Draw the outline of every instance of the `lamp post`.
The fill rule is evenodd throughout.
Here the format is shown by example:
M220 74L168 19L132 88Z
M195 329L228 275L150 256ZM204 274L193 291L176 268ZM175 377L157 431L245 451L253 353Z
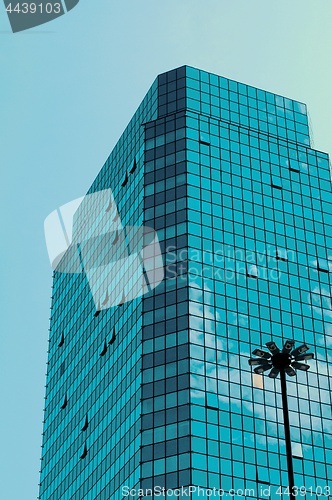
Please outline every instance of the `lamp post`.
M268 377L275 379L280 374L282 402L286 448L287 464L290 498L295 500L294 483L294 475L292 453L289 418L287 394L286 375L295 376L297 370L307 371L310 366L302 362L314 358L314 353L307 353L309 346L304 344L294 349L295 340L287 340L281 351L273 341L265 343L270 352L255 349L252 354L257 357L249 359L249 366L255 366L254 371L257 374L263 374L265 371L270 370Z

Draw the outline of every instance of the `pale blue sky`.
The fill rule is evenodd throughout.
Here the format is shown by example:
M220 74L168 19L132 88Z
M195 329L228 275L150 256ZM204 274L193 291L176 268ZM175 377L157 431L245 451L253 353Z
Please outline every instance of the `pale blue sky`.
M312 122L316 148L328 152L332 151L332 99L331 94L332 4L326 0L127 0L82 0L74 10L51 23L15 35L11 33L4 7L0 4L0 51L1 71L0 90L1 183L2 251L1 380L2 410L0 424L0 498L4 500L31 500L38 495L39 467L52 272L48 261L43 233L43 219L56 207L85 193L157 74L184 64L194 66L305 102L308 106Z

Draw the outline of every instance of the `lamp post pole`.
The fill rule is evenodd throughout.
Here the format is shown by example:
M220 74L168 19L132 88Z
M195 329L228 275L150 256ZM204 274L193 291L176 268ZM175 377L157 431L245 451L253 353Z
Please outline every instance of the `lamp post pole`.
M285 438L286 450L287 462L288 478L290 494L290 498L293 499L295 498L294 489L295 485L294 478L294 474L292 454L292 450L290 430L289 416L287 394L286 376L284 370L280 371L281 390L282 400L283 414L284 426Z
M256 374L261 374L270 369L269 378L276 378L280 372L282 404L284 427L286 450L289 492L290 499L295 500L295 487L290 426L287 394L286 373L290 376L296 376L296 369L307 371L310 365L302 362L314 358L314 353L305 353L310 348L305 344L293 350L294 340L287 340L284 345L281 352L275 343L271 341L266 344L270 352L263 351L259 349L254 350L252 354L259 357L249 359L250 366L256 366L254 370Z

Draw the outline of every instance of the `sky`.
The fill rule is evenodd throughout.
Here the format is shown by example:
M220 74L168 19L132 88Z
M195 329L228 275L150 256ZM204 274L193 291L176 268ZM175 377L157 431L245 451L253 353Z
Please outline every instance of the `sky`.
M157 74L187 64L307 103L312 125L315 149L332 153L332 71L331 67L332 33L330 26L332 3L328 0L137 0L81 0L72 11L53 21L25 32L12 34L4 7L0 1L0 120L1 216L2 312L0 316L0 378L2 403L0 417L0 498L4 500L30 500L38 497L38 491L47 353L52 271L48 259L43 231L43 222L47 215L59 206L85 194Z

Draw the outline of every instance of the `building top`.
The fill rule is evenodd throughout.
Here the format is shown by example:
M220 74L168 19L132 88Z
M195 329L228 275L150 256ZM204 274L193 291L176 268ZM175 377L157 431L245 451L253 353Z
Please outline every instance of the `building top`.
M310 147L309 129L306 105L300 102L210 73L188 66L182 67L169 71L158 76L158 113L159 117L185 109L223 121L229 122L234 125L244 127Z
M154 81L104 165L88 192L100 190L107 177L116 197L121 187L122 183L131 164L144 156L144 130L154 126L155 120L162 119L172 120L177 112L199 115L200 129L205 132L212 126L218 125L235 131L240 129L249 131L251 136L263 139L268 137L270 142L274 142L294 149L303 148L303 152L308 151L311 145L306 105L300 102L198 69L188 66L183 66L158 75ZM125 145L129 142L137 144L135 148L128 149ZM328 154L316 152L327 160Z

